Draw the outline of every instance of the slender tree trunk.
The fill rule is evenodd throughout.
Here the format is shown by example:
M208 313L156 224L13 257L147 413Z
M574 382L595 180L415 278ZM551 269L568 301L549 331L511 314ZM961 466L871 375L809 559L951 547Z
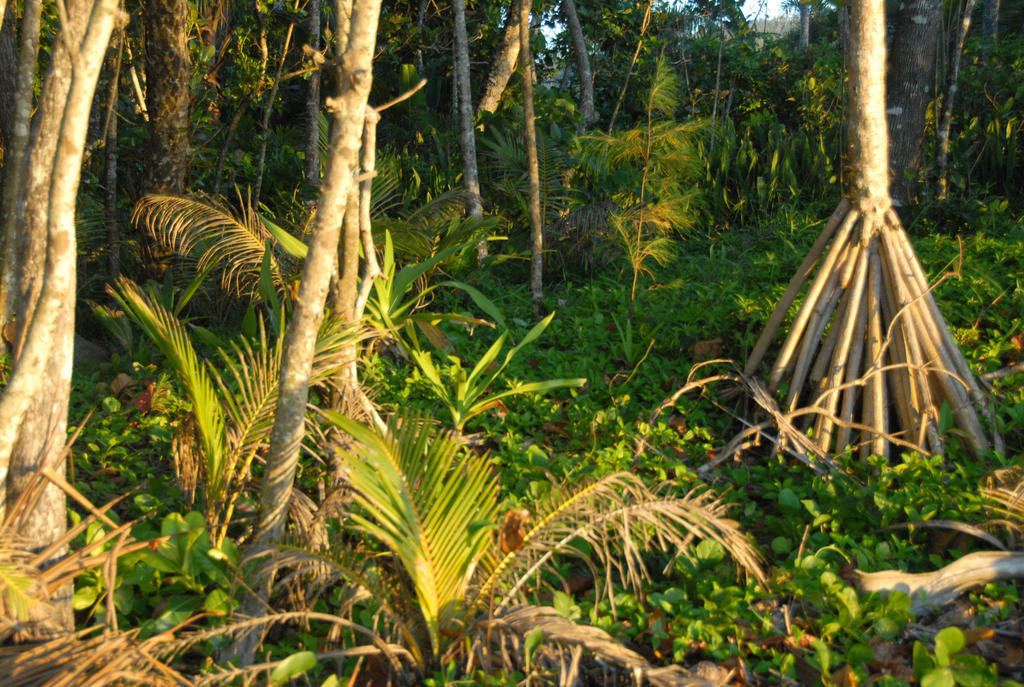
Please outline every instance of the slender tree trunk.
M885 58L884 9L882 0L856 0L849 3L851 30L851 43L846 62L849 78L848 124L850 145L850 165L852 172L852 194L855 201L868 200L883 211L890 206L888 187L888 144L885 107Z
M539 316L543 314L543 243L538 153L535 120L533 90L533 65L530 47L530 26L531 0L520 0L520 49L519 53L524 103L524 130L527 153L529 188L529 212L531 228L531 273L530 284L534 314Z
M580 83L580 109L583 119L583 127L585 131L597 123L599 117L596 112L594 99L593 76L585 38L575 5L574 0L562 0L562 9L566 17L570 35L577 58L577 65Z
M104 196L105 216L107 227L107 241L109 277L112 281L120 277L120 233L117 202L118 190L118 147L117 142L118 120L117 114L120 71L122 59L124 38L122 31L118 31L117 50L110 50L109 66L110 78L108 89L104 130Z
M336 262L341 223L355 180L367 103L372 81L372 63L381 0L354 0L350 14L338 7L339 26L338 95L328 100L327 105L335 120L331 130L330 153L298 293L287 329L281 366L279 395L260 497L260 512L254 544L258 549L280 542L283 538L304 429L314 348ZM239 636L232 650L244 666L250 664L259 638L258 631ZM248 595L242 603L242 612L258 613L269 595L270 580L256 587L257 595Z
M483 214L481 190L479 180L470 80L469 51L464 0L452 0L454 19L454 52L455 86L459 124L463 174L463 185L468 198L468 213L471 218L482 218ZM478 259L487 257L487 241L482 241L477 245Z
M33 505L20 502L44 466L62 475L73 347L76 251L75 234L75 205L91 104L117 9L117 0L72 0L66 3L68 20L54 44L52 66L44 84L27 153L26 200L17 213L18 232L28 235L42 262L19 262L20 277L39 286L26 291L34 297L19 302L20 325L24 328L23 344L16 352L10 379L0 396L0 503L8 516L19 513L13 526L37 551L61 539L66 531L65 494L51 483ZM41 631L73 628L70 584L57 592L51 607L37 607L32 611ZM58 549L54 561L65 553Z
M645 12L641 27L640 35L638 39L637 46L626 74L618 97L612 113L608 129L609 134L613 131L619 110L627 92L632 73L641 51L646 33L651 21L653 5L653 0L649 0Z
M319 136L320 95L321 73L319 67L310 74L306 103L305 174L307 183L311 186L319 185L320 175ZM307 10L309 17L308 31L309 35L309 44L313 51L318 52L320 48L321 20L321 0L310 0Z
M495 112L510 79L515 70L519 58L520 44L520 33L519 29L520 15L518 8L521 0L511 0L501 41L495 53L490 72L484 86L483 93L477 108L477 112Z
M927 110L932 94L933 78L938 45L942 32L942 0L902 0L896 17L887 78L887 111L890 148L889 161L891 195L899 205L914 201L920 169Z
M189 158L189 111L191 95L189 83L191 68L187 46L187 30L188 4L186 0L147 0L142 4L146 35L146 108L149 113L150 133L146 186L147 192L177 194L184 192Z
M942 108L937 129L937 139L938 149L936 162L937 174L937 197L942 200L946 197L948 190L948 177L947 172L950 134L956 93L957 93L960 68L965 41L970 28L973 11L976 5L976 0L965 0L960 17L960 25L953 48L951 57L952 63L948 71L947 83L942 103Z
M280 84L285 62L287 58L294 29L294 24L289 24L286 33L284 44L267 100L264 107L261 125L261 132L257 166L257 176L253 194L254 206L258 207L261 195L267 148L270 136L270 121Z
M990 40L994 43L998 38L1000 7L1000 0L984 0L982 24L982 36Z
M809 48L810 42L810 6L805 2L801 2L799 6L800 30L800 47L804 49Z
M25 0L20 28L20 47L13 63L6 63L11 56L5 55L5 64L0 65L6 73L4 78L14 75L14 87L4 96L11 98L9 109L5 107L5 158L2 210L0 214L0 249L3 253L0 268L0 330L13 320L18 299L24 291L24 281L20 278L27 268L30 244L28 234L18 229L18 215L24 211L25 198L23 191L28 172L26 167L33 105L32 94L36 69L41 22L41 0ZM15 6L11 3L3 17L3 31L14 35ZM41 260L37 250L36 263ZM24 322L18 327L24 331ZM0 349L4 345L0 336Z

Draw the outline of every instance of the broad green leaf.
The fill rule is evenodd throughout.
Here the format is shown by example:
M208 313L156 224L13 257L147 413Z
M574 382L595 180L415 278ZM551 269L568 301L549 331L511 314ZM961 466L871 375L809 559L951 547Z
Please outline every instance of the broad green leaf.
M284 684L293 678L304 673L318 665L314 652L310 651L301 651L290 656L279 664L270 674L270 680L271 684L278 685Z
M259 219L269 233L273 236L284 251L293 257L299 259L305 259L309 248L300 240L267 218L259 214Z
M935 639L935 655L937 663L941 666L948 666L952 656L956 654L962 650L965 644L965 638L962 630L954 626L950 626L940 630Z

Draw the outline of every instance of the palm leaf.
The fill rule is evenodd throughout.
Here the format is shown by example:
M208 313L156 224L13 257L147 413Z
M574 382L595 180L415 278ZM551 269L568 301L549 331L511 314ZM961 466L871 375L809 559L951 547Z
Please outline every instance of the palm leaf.
M528 579L555 555L568 552L583 555L575 542L582 539L589 544L601 565L590 567L604 569L609 582L616 580L638 590L649 575L641 555L642 550L684 551L693 537L718 541L753 578L763 583L765 579L759 555L739 529L737 523L723 516L727 506L707 493L692 492L682 497L667 496L668 483L652 490L632 473L621 472L609 475L568 496L556 494L536 515L534 527L527 532L521 548L491 561L493 565L477 599L479 604L497 590L510 589L501 605L508 605Z
M491 540L491 530L497 503L497 484L485 458L471 454L455 460L458 446L449 434L434 438L430 425L419 418L392 419L384 436L330 411L326 417L361 442L357 454L345 456L356 498L364 513L352 517L361 529L389 549L409 579L418 602L430 645L422 648L423 655L440 655L449 630L455 628L473 574Z
M234 211L215 198L200 195L188 196L174 196L149 194L138 200L133 215L133 222L144 227L158 241L184 258L194 262L199 273L214 266L220 273L222 286L226 291L240 295L254 295L257 291L261 267L268 244L275 246L275 242L249 202L239 198L240 213ZM275 285L281 287L285 282L280 261L282 256L271 254L270 271Z
M226 452L225 418L216 386L207 369L195 351L185 327L174 315L159 304L151 292L148 296L136 283L120 278L108 291L128 315L158 347L184 384L188 398L192 404L205 459L207 473L206 496L208 506L213 507L221 501L225 484L224 463Z

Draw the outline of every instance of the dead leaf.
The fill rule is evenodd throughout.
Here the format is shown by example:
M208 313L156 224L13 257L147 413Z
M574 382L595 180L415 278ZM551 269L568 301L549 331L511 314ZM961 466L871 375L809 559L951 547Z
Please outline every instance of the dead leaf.
M710 340L698 342L691 347L691 357L696 361L703 361L721 357L724 349L724 340L720 337Z
M500 533L500 546L503 553L510 553L521 549L525 540L526 534L525 526L530 520L530 514L528 510L524 509L514 509L506 512Z
M541 430L549 434L553 434L567 439L569 435L565 428L565 423L546 422L541 426Z
M117 375L110 385L110 391L113 396L118 396L121 392L135 384L136 380L129 375L122 372Z
M130 403L143 414L148 413L151 408L152 402L152 398L155 387L155 383L150 383L140 394L133 399Z
M849 664L845 664L840 668L831 674L831 681L839 687L858 687L857 677L853 670L850 668Z

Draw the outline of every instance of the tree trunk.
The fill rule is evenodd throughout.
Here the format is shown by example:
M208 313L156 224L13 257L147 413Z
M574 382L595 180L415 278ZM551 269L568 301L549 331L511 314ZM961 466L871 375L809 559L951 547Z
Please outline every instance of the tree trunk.
M886 63L884 5L881 0L861 0L848 3L850 14L851 32L846 64L849 76L849 89L848 122L850 149L849 163L852 173L852 194L855 202L868 201L884 212L890 205L888 178L888 144L885 107L885 69Z
M260 145L257 161L257 176L253 192L253 206L258 207L260 202L265 165L267 148L270 136L270 120L276 98L281 82L284 65L287 58L295 25L289 23L286 33L284 43L269 94L264 107L261 125Z
M771 411L780 430L778 442L793 443L802 453L810 450L821 463L833 467L829 457L853 444L865 455L891 456L895 449L942 452L941 413L951 411L959 436L971 453L979 456L990 446L978 412L990 415L986 401L933 299L929 282L890 203L884 72L885 63L884 0L855 0L847 3L851 24L847 52L850 189L793 279L752 352L744 372L753 374L781 323L817 265L817 270L770 373L767 392L758 396L761 406ZM785 380L789 387L783 409L774 409L771 397ZM1001 451L998 434L992 435L995 448Z
M189 158L189 109L191 94L189 83L191 69L187 46L188 4L186 0L144 0L143 15L146 37L145 67L146 71L146 107L149 114L150 139L145 188L148 193L181 194L184 190Z
M18 303L19 324L24 330L21 347L16 351L10 378L0 397L0 502L11 525L38 551L63 538L66 528L65 493L50 483L35 503L18 503L44 467L62 474L72 359L76 268L75 205L89 116L95 87L117 11L117 0L74 0L67 2L68 20L62 31L63 40L55 40L51 70L44 84L29 145L25 201L17 215L18 232L28 236L34 250L18 256L42 254L42 261L19 261L20 278L39 286L23 290L33 296ZM72 630L71 586L60 589L51 606L34 608L39 631ZM9 517L17 512L18 518L13 524ZM65 552L58 549L55 559ZM74 46L73 57L67 46Z
M985 0L983 9L982 28L982 36L990 40L994 43L998 38L1000 7L1000 0Z
M510 79L516 68L520 49L520 33L519 29L520 15L518 9L520 0L512 0L509 6L506 22L500 43L495 53L490 72L486 81L480 101L477 108L477 112L495 112Z
M2 213L0 217L0 248L3 257L0 267L0 330L12 321L19 297L26 286L20 275L24 273L23 263L29 249L29 236L18 228L18 214L23 211L24 199L23 192L27 174L26 168L33 103L33 89L36 70L41 21L41 0L25 0L20 30L20 47L14 56L5 48L3 55L4 62L0 67L4 74L3 79L14 77L13 87L8 83L3 83L5 138ZM15 4L9 4L3 19L3 34L14 36ZM0 351L4 345L0 336ZM24 323L18 327L24 331Z
M478 170L470 81L469 53L464 0L452 0L454 16L454 53L455 85L460 135L460 144L462 155L463 183L468 199L468 213L471 218L482 218L483 214L481 193ZM487 256L487 241L481 241L477 247L478 256L481 260Z
M899 204L914 202L920 169L927 110L931 98L936 55L942 31L942 0L902 0L896 17L887 80L887 113L888 117L890 189L893 199Z
M801 2L799 6L800 30L800 47L804 49L808 48L810 44L810 6L805 2Z
M306 181L311 186L318 186L320 179L319 135L320 93L321 72L319 66L310 74L306 105L305 168ZM315 53L320 51L321 17L321 0L310 0L307 10L309 14L308 36L309 40L309 45ZM314 55L315 64L319 63Z
M942 200L946 197L948 189L948 179L947 172L950 132L956 93L958 89L958 83L961 60L966 39L971 24L973 11L976 5L976 0L965 0L960 17L960 25L952 51L951 56L952 63L948 70L947 82L942 101L942 108L937 127L937 143L938 149L936 162L937 176L937 197Z
M381 0L354 0L350 16L339 8L339 26L338 73L339 94L326 103L335 120L331 128L330 153L298 293L287 329L281 366L279 395L260 496L260 512L254 544L259 549L280 542L283 538L304 429L312 361L317 334L322 322L329 287L336 263L341 221L354 188L367 102L372 82L372 63ZM244 666L251 663L259 638L259 631L238 635L232 652ZM254 586L255 594L247 595L240 611L251 614L261 612L269 593L270 580Z
M530 47L530 26L531 0L520 0L519 12L520 20L520 49L519 53L524 105L524 129L527 154L529 189L529 211L531 230L531 273L530 284L533 309L536 315L541 316L544 310L543 301L543 244L538 152L535 122L533 91L533 65Z
M120 275L120 233L117 202L118 193L118 147L117 142L118 120L117 112L118 106L119 79L122 60L124 37L123 31L118 31L117 46L116 50L111 50L108 59L108 69L110 73L108 87L106 112L103 137L104 141L104 195L105 217L107 228L107 240L109 280L116 280Z
M593 82L593 76L584 34L579 19L574 0L562 0L562 9L565 14L570 35L577 58L577 65L580 83L580 109L583 119L583 129L586 130L595 125L599 118L595 109Z

